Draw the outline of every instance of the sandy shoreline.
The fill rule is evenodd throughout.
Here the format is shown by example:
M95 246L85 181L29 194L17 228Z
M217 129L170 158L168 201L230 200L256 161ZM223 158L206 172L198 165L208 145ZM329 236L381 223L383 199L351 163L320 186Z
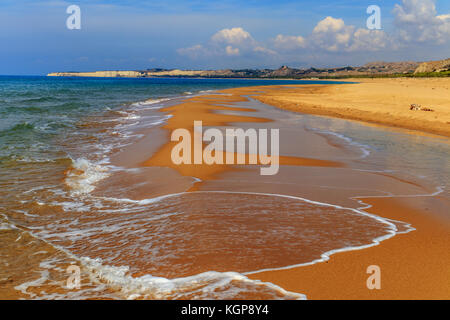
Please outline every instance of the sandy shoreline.
M254 97L264 103L297 112L329 116L413 130L450 137L450 78L399 78L397 79L348 79L349 82L358 82L357 84L335 85L275 86L259 88L263 91ZM416 104L434 110L433 112L427 111L410 111L410 104Z
M448 199L437 195L428 195L423 197L407 198L396 197L378 198L368 197L359 199L372 207L366 211L381 217L410 223L416 230L405 234L399 234L371 248L332 255L329 261L303 267L295 267L291 269L252 273L249 278L273 283L288 291L304 293L310 299L450 299L450 257L448 250L450 242L449 221L436 218L439 214L444 216L449 204ZM182 127L192 131L192 120L203 120L208 126L221 126L230 123L265 123L268 119L221 114L217 112L230 109L224 105L244 102L244 96L250 94L258 100L282 108L304 112L301 108L292 108L292 102L283 102L293 98L298 99L297 93L308 97L309 101L322 101L324 95L329 95L335 90L352 90L359 85L361 90L368 86L374 85L374 91L380 85L379 80L369 80L365 83L341 86L306 86L298 89L293 86L254 87L222 90L230 95L212 95L187 99L181 104L161 110L174 115L163 128L169 130ZM183 176L201 177L202 181L188 191L208 190L208 184L227 173L235 171L234 167L226 166L189 165L176 167L170 161L170 151L173 143L168 142L142 165L146 166L167 167L177 170ZM422 127L415 127L424 131L447 135L446 126L449 110L444 97L434 97L430 106L439 111L433 112L409 111L408 104L399 101L395 113L399 119L413 113L408 123L421 122L421 116L428 117L443 114L444 120L440 120L436 130L431 130L425 121ZM382 271L382 290L368 290L366 286L367 273L366 268L371 265L379 265ZM295 163L287 161L286 165L340 167L335 163L326 163L319 159L310 159L306 162L297 157ZM432 84L424 85L424 94L438 83L446 85L449 79L432 79ZM372 121L390 125L387 121L381 121L390 110L379 110L377 114L380 118ZM406 189L405 185L412 183L398 179L400 184ZM437 91L446 93L447 88L443 87ZM251 112L239 106L236 110ZM382 105L383 95L376 103ZM438 214L430 216L427 211L431 211ZM425 104L421 99L410 99ZM386 179L383 174L379 174L380 179ZM404 82L403 78L399 85L406 86ZM390 95L390 88L384 94ZM338 117L348 117L339 113ZM215 183L223 184L220 180Z
M364 198L364 202L372 206L367 212L391 219L407 221L413 225L416 230L405 234L399 234L392 238L384 241L379 245L361 250L343 252L332 255L329 260L317 264L284 270L256 273L248 276L253 279L272 282L288 290L306 293L308 299L349 299L353 300L366 299L434 299L450 299L450 256L447 251L450 243L449 225L429 216L424 208L416 207L422 199L415 200L413 206L410 199L394 198ZM368 275L365 268L372 265L380 266L381 276L381 290L369 290L366 286ZM440 201L432 198L430 201L435 202Z
M408 198L371 198L359 199L372 207L367 212L387 218L411 223L416 230L406 234L400 234L374 247L332 255L328 261L312 265L284 270L263 272L250 275L250 278L272 282L288 290L306 293L309 299L450 299L450 256L448 252L450 241L449 224L428 215L427 210L435 210L445 214L445 207L449 204L447 199L432 197L419 198L412 200ZM264 103L292 111L349 119L408 129L450 137L450 79L404 79L353 79L357 84L322 86L278 86L262 88L254 98ZM368 290L365 284L369 275L361 267L371 265L379 265L382 272L382 290ZM435 112L411 111L408 106L413 103L432 108Z
M11 259L15 272L0 274L0 294L5 298L36 297L58 294L69 297L75 294L60 285L66 281L65 265L84 257L98 258L105 262L99 268L83 262L83 288L77 297L108 299L136 297L133 283L139 283L139 299L207 298L212 299L253 299L294 298L300 294L312 299L450 299L450 229L448 179L434 176L447 174L445 154L450 150L444 137L437 139L366 126L355 122L290 112L253 99L268 96L293 97L300 92L348 85L302 86L283 85L237 88L178 98L151 108L133 108L133 128L125 127L131 140L111 152L109 161L114 170L97 182L89 197L82 201L82 212L65 207L80 198L70 194L58 196L47 205L31 201L25 209L34 216L41 216L52 223L52 240L70 250L70 255L37 238L33 247L27 231L12 229L4 233L4 241L14 244ZM175 143L169 140L174 129L184 128L193 136L193 122L200 120L205 128L217 128L221 131L230 128L278 129L280 133L278 173L274 175L260 175L261 164L245 165L175 165L170 156ZM90 166L78 166L73 162L61 164L54 177L55 181L74 179L79 182L90 176ZM159 295L159 287L140 285L148 277L163 277L170 281L193 276L181 289ZM368 290L366 268L374 264L381 268L381 290ZM103 272L103 266L110 268L126 266L130 273L113 281L97 274ZM202 291L202 275L206 271L211 277L212 285L219 285L220 292ZM86 126L103 133L111 124L102 120L86 121ZM246 280L233 280L226 287L219 284L229 271L236 272ZM48 281L42 282L46 259L56 259L58 268L51 267ZM11 216L28 226L28 216L18 212ZM73 217L77 222L73 229L65 223ZM66 233L76 231L81 237L67 238ZM331 255L329 260L321 261L324 253ZM155 126L154 118L166 120ZM98 199L105 199L99 210ZM25 258L16 259L17 251ZM75 175L68 174L67 165ZM224 157L230 153L218 151ZM407 168L418 171L410 174ZM44 228L43 239L48 236Z
M171 131L180 128L185 128L194 136L193 122L198 120L202 120L204 126L224 126L233 123L264 123L272 121L265 118L246 116L241 116L218 114L217 111L233 111L254 112L253 109L234 107L231 108L220 104L229 103L239 103L247 100L239 95L226 96L222 95L207 95L209 96L191 98L186 100L182 103L168 108L161 109L162 112L168 112L174 116L167 120L167 124L162 127ZM145 161L144 166L155 166L168 167L174 169L184 176L191 177L195 177L204 181L213 179L222 172L234 169L230 166L225 164L221 165L193 164L187 165L183 164L177 165L173 164L171 160L171 152L173 148L178 142L174 142L170 141L161 148L149 160ZM294 157L290 157L281 155L279 161L279 165L290 165L326 167L340 167L344 165L336 162L313 159ZM227 153L222 153L223 160ZM192 145L192 155L194 150Z

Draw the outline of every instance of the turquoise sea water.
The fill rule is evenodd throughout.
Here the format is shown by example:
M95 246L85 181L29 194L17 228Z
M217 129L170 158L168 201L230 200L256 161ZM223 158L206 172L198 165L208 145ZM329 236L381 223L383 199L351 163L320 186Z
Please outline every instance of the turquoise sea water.
M57 136L69 135L80 128L77 127L81 119L92 115L101 116L102 113L122 107L128 104L149 99L157 99L195 94L203 91L243 86L305 83L322 83L317 81L310 82L306 81L249 80L241 79L128 79L122 78L62 78L31 76L0 76L0 161L11 160L42 160L61 156L57 147L52 140Z

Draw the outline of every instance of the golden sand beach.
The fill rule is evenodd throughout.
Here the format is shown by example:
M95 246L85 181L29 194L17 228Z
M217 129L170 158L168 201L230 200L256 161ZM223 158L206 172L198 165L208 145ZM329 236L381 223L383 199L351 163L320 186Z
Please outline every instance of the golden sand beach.
M13 244L3 250L5 262L14 267L14 274L0 274L3 280L0 295L8 299L70 297L89 299L294 299L305 296L310 299L450 299L450 219L448 215L450 195L446 192L448 165L448 79L386 79L382 80L365 80L357 84L289 85L244 87L186 96L160 103L139 104L84 121L82 129L102 134L111 132L111 123L119 122L118 132L127 120L134 125L124 129L131 140L122 141L107 154L109 169L100 163L94 165L85 159L61 161L46 177L64 188L47 200L35 200L37 196L48 199L38 186L33 194L24 193L27 204L11 204L11 221L21 224L21 228L11 228L2 233L2 241ZM204 128L259 128L280 130L279 172L274 175L260 175L261 164L175 164L170 156L176 142L171 141L171 133L180 127L194 135L194 121L202 121ZM82 287L78 292L65 288L67 265L81 265ZM332 134L348 128L383 148L373 149ZM379 266L381 273L381 290L369 290L367 268L373 265ZM410 103L420 104L435 111L409 111ZM77 145L79 137L73 136L63 142L69 146ZM96 147L99 139L87 139L83 147ZM425 162L421 163L403 157L404 152ZM100 136L104 140L119 136L117 132ZM395 113L395 126L414 130L392 127L390 115ZM41 170L30 174L41 180ZM160 124L150 125L156 119L165 119Z
M330 261L283 270L254 273L249 276L253 279L271 282L289 291L305 293L310 299L450 299L450 256L448 249L450 242L450 222L448 218L442 218L450 205L449 199L440 195L428 195L424 197L367 197L357 199L370 207L366 211L385 218L409 223L417 230L404 234L399 234L375 247L331 255ZM228 109L220 105L245 101L245 96L250 96L272 106L295 111L342 118L416 130L411 132L435 133L446 136L450 136L450 79L378 79L374 80L359 80L358 84L312 86L278 86L231 89L223 90L228 96L221 95L192 98L179 105L163 110L175 115L164 128L189 127L193 119L206 121L210 125L223 125L230 122L261 122L268 121L252 117L240 117L219 115L213 111ZM201 177L202 183L190 191L208 190L208 182L223 176L228 171L233 169L229 167L193 166L189 168L174 168L184 175ZM380 265L383 271L383 290L368 290L366 286L367 274L362 266L368 266L373 264ZM170 161L170 142L144 163L147 166L175 167ZM435 111L412 111L409 106L413 103L425 105ZM402 194L412 182L404 180L397 193ZM318 165L321 160L311 160L311 166ZM277 193L291 192L282 188ZM302 161L298 160L295 164L302 166ZM219 180L214 186L221 185ZM371 180L365 180L370 186ZM344 177L343 184L348 183Z
M384 79L349 79L345 81L358 83L342 86L338 85L284 86L277 86L262 89L265 93L258 94L256 98L265 103L290 110L299 112L336 117L395 127L410 129L422 132L450 136L450 78L386 78ZM412 104L418 105L434 111L410 110Z

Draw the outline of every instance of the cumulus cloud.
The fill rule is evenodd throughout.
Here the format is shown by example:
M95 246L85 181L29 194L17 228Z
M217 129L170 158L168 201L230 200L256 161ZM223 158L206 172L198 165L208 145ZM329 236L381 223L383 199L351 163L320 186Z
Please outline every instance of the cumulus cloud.
M230 44L235 45L246 45L254 42L254 40L249 33L239 26L234 28L221 30L214 34L211 39L213 42Z
M240 54L240 52L239 48L234 48L230 45L226 47L226 54L230 56L235 56Z
M386 52L402 48L412 48L420 42L443 44L448 44L450 39L450 14L437 14L435 0L398 0L402 2L394 6L393 12L396 29L389 34L382 30L371 30L364 28L358 28L353 25L347 25L343 19L329 16L318 22L309 35L289 35L279 34L274 38L266 40L266 44L255 40L249 32L240 27L226 28L214 33L206 44L199 44L188 48L178 49L179 53L193 58L222 56L223 57L234 57L239 56L251 59L266 57L272 62L277 61L284 63L287 59L295 60L302 56L327 56L331 54L336 55L340 53L362 53L380 51Z
M306 38L302 36L293 36L279 35L273 40L274 46L277 50L294 51L301 51L310 50L330 52L376 51L386 48L390 43L390 39L384 31L378 30L358 29L354 26L346 25L343 19L336 18L329 16L317 23L313 30L311 35Z
M435 1L433 0L402 0L402 4L396 4L393 11L395 19L395 23L398 28L398 32L401 41L408 43L413 42L434 42L440 44L450 41L450 14L438 15L436 10Z
M259 53L266 55L275 55L278 53L275 51L261 46L257 46L253 48L253 50L254 52Z
M397 47L390 37L383 31L379 30L357 29L352 36L352 40L351 44L348 48L347 51L351 52L356 51L376 51L384 49L388 47L388 46L394 49Z
M317 24L313 30L313 33L325 33L329 32L334 33L338 33L344 31L349 27L346 27L343 19L336 19L330 16L328 16Z
M177 52L182 55L188 56L195 59L207 56L236 56L254 54L272 55L277 53L274 51L267 48L263 45L258 43L251 35L249 32L240 27L235 27L233 28L226 28L219 31L214 34L206 45L197 44L197 45L191 47L178 49Z
M306 41L304 37L300 36L292 36L279 34L276 37L273 41L274 45L277 49L284 50L295 50L301 48L305 48L306 46Z
M328 51L332 51L333 52L348 48L350 43L351 37L354 31L354 26L346 26L343 19L336 19L330 16L329 16L319 22L315 27L311 36L311 43L315 46L322 48Z
M323 49L330 52L334 52L371 51L375 51L385 48L389 42L389 38L385 32L380 30L356 29L356 26L346 25L343 19L337 19L329 16L322 20L315 26L308 42L309 42L311 46Z
M198 44L187 48L181 48L177 50L177 52L178 54L187 56L193 59L198 58L208 53L206 49L202 45Z
M224 56L242 56L261 55L270 57L279 56L283 53L295 53L299 51L315 50L320 49L330 52L348 51L359 51L376 50L386 47L387 38L384 32L376 30L357 29L353 26L347 26L342 19L338 19L331 17L327 17L318 23L309 37L285 35L280 34L270 41L270 45L264 45L253 38L249 32L240 27L228 28L219 31L212 35L208 43L204 45L198 44L187 48L183 48L176 50L180 55L184 55L194 59L198 59L203 57Z

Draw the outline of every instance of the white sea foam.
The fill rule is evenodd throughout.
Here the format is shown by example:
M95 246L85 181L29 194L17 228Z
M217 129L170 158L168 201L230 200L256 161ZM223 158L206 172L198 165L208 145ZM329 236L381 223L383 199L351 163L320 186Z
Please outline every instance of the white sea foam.
M137 277L132 276L129 267L104 265L101 259L80 258L61 248L65 252L71 257L78 260L91 276L91 281L97 282L100 287L114 289L122 298L134 299L138 298L147 299L181 299L185 298L204 299L229 299L235 297L244 292L254 293L261 289L264 294L271 294L273 298L306 299L304 294L289 292L273 284L250 280L247 275L264 271L287 269L318 263L328 260L331 255L340 252L363 249L377 245L382 241L401 233L405 233L414 230L409 224L387 219L362 211L370 206L360 202L363 206L358 209L346 208L336 205L314 201L298 197L278 194L246 192L212 191L200 191L192 193L223 193L257 195L294 199L321 206L348 209L356 214L370 217L386 225L386 234L375 239L366 245L340 248L323 253L320 258L310 262L277 268L271 268L246 272L242 274L235 272L220 272L210 271L188 277L170 279L148 275ZM102 198L107 200L144 206L155 202L162 201L167 198L188 194L183 192L175 194L171 194L149 199L139 200L108 198ZM28 286L40 284L47 275L43 273L40 278L16 289L23 289ZM439 194L443 190L439 188L433 195ZM397 227L400 222L402 231ZM100 230L90 230L95 233ZM66 236L74 236L67 234Z
M127 116L122 119L124 119L128 120L139 119L141 118L141 116L134 114L128 114Z
M346 136L342 134L336 132L325 130L321 130L314 128L310 129L310 130L327 135L331 135L343 140L350 145L357 147L361 151L362 155L361 154L361 159L367 158L370 154L372 148L368 145L357 142L349 137Z
M91 162L84 158L80 158L72 161L72 169L68 171L65 181L66 185L70 187L74 194L84 194L92 192L95 188L95 184L109 176L107 167Z
M0 231L3 230L10 230L14 229L14 226L9 223L4 222L0 222Z
M84 256L81 260L84 267L101 282L105 282L114 289L119 290L122 295L129 299L144 298L149 299L181 299L185 298L206 299L228 299L239 296L241 292L253 292L261 287L265 292L271 292L272 298L305 299L305 295L297 293L289 292L271 283L267 283L256 280L252 280L239 273L233 272L218 272L212 271L206 272L192 276L172 279L147 275L136 277L131 276L129 268L125 266L116 267L102 264L101 259L91 259Z
M171 98L162 98L160 99L150 99L143 101L141 101L131 104L131 106L136 107L147 106L156 104L171 100Z
M29 287L37 287L43 285L47 280L48 282L49 276L50 274L48 270L42 270L41 269L39 278L36 279L31 281L25 282L15 287L15 289L19 291L23 294L29 295L31 298L35 298L36 294L27 291Z
M320 258L307 263L293 265L277 268L270 268L261 270L257 270L244 273L245 275L265 271L290 269L297 267L310 265L329 260L330 256L336 253L341 252L365 249L379 244L383 241L395 236L396 234L405 233L415 230L410 224L404 222L387 219L364 211L362 210L370 208L370 205L367 205L361 201L360 202L363 206L357 209L344 207L337 205L315 201L299 197L287 195L266 193L248 192L216 191L195 191L188 194L199 193L216 193L237 194L241 194L261 196L269 196L297 200L323 207L331 207L339 209L344 209L352 212L358 215L366 216L386 225L386 234L374 239L369 243L361 246L345 247L328 251L322 254ZM148 199L139 200L108 198L104 198L113 201L128 203L132 203L143 206L160 201L172 197L180 196L188 193L182 192L183 193L170 194ZM401 231L397 228L397 224L401 224L403 230ZM383 198L387 196L379 196ZM371 196L365 196L366 198Z
M4 214L0 214L0 231L3 230L10 230L17 229L17 228L14 224L9 221L8 217Z

